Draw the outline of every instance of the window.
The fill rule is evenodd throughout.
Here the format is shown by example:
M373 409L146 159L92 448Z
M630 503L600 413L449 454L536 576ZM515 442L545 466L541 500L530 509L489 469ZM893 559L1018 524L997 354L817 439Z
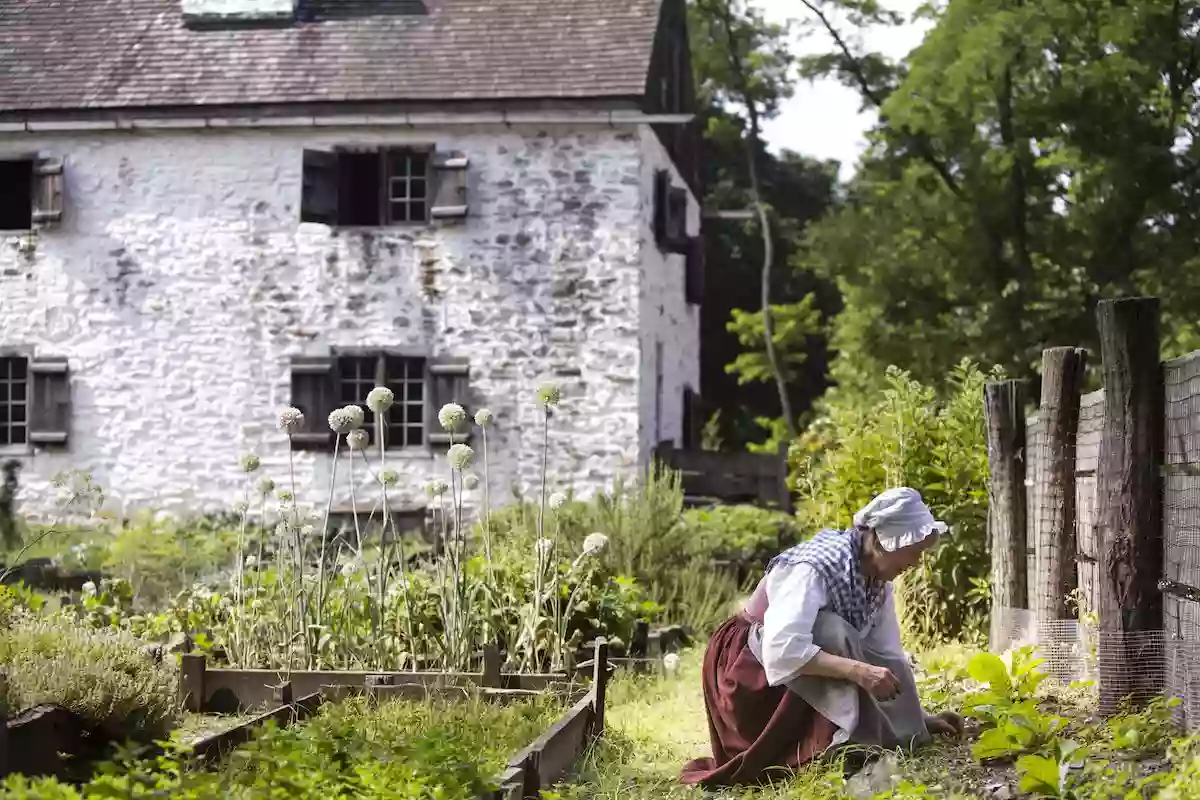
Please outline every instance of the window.
M22 356L0 356L0 447L36 445L40 447L64 447L68 441L70 413L70 385L66 359L59 358L29 358Z
M0 230L25 230L32 228L33 198L33 163L30 159L23 161L0 161L0 200Z
M688 304L697 305L702 305L705 291L705 270L706 256L705 243L702 237L690 237L685 264L685 299Z
M29 385L28 362L25 357L2 357L0 361L0 446L23 445L28 443L28 405Z
M62 214L62 184L63 166L61 161L51 159L27 158L14 160L0 160L0 230L20 231L49 226L60 221Z
M380 150L304 151L301 221L331 225L368 227L427 223L434 218L445 219L466 216L466 157L442 155L430 149L410 148L389 148Z
M666 253L686 254L688 247L687 226L688 192L685 188L672 186L670 174L667 170L658 170L655 175L654 196L654 224L656 241L660 249Z
M387 386L395 394L395 403L388 412L385 428L385 441L388 448L419 446L423 443L425 400L424 359L379 355L375 356L349 356L339 358L337 362L339 395L339 405L354 404L363 406L366 418L364 427L368 432L372 445L376 445L374 413L363 404L367 395L375 386Z
M386 386L394 392L395 400L386 420L386 444L389 449L448 444L450 438L440 427L435 412L447 403L456 402L469 411L468 365L462 360L436 360L393 353L356 351L321 357L294 357L291 362L291 403L305 414L304 428L291 436L293 449L332 452L334 437L328 426L328 416L336 408L352 403L363 407L366 431L375 444L374 414L364 406L366 396L374 386ZM470 437L459 434L454 441L462 442Z

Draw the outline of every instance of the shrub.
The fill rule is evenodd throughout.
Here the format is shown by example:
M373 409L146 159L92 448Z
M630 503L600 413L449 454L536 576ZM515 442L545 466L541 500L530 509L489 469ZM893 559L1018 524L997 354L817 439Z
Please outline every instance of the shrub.
M950 531L921 565L896 583L900 606L920 609L920 614L902 614L906 637L912 645L922 647L956 639L979 641L985 634L988 609L987 577L990 569L986 531L988 474L982 390L985 381L1002 377L997 371L987 375L967 361L951 372L941 393L895 368L888 370L886 391L868 399L836 394L813 425L792 447L790 482L799 499L797 513L806 530L851 526L853 513L884 488L905 485L918 489L935 514L950 525Z
M43 704L57 705L76 713L111 740L151 741L167 734L177 720L177 676L172 666L156 663L142 651L143 643L127 632L95 630L62 615L37 615L21 607L8 607L6 627L0 631L0 665L8 676L8 707L13 712Z
M746 505L689 509L683 513L681 523L687 542L688 556L726 560L742 563L764 562L801 539L803 531L793 516L777 511Z

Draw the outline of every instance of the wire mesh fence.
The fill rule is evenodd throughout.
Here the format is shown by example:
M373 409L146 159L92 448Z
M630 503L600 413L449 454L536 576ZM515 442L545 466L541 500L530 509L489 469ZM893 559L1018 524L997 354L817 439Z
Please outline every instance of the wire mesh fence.
M1137 517L1123 493L1131 476L1146 476L1145 430L1120 417L1106 427L1106 391L1077 396L1076 418L1042 402L1035 415L1025 418L1023 463L1026 509L1026 602L1024 608L1010 608L997 598L991 623L992 649L998 653L1033 645L1052 683L1099 682L1099 712L1114 714L1128 701L1142 702L1162 696L1179 698L1175 719L1189 730L1200 730L1200 356L1200 351L1162 364L1161 407L1162 446L1153 468L1162 474L1154 501L1161 499L1161 516ZM1134 403L1126 385L1117 394L1116 413L1129 414ZM1149 546L1161 555L1161 570L1154 560L1130 551ZM1148 579L1130 565L1156 564ZM1161 520L1146 530L1145 519ZM1145 591L1157 580L1157 593ZM1161 601L1161 626L1156 625Z

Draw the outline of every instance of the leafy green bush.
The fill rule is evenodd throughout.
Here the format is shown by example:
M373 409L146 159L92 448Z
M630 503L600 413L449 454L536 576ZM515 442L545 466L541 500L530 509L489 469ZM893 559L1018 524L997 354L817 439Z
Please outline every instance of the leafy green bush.
M165 736L177 720L177 676L172 666L156 663L142 651L143 643L128 633L109 630L100 631L62 615L37 615L22 607L9 605L0 635L0 666L8 677L8 706L13 712L42 704L53 704L75 712L110 739L148 741Z
M509 757L544 731L561 712L561 704L547 697L505 706L482 702L389 702L373 710L362 697L327 707L310 723L285 729L269 728L252 742L236 751L218 771L188 770L180 756L168 755L152 761L113 763L81 790L68 789L54 781L33 781L11 776L3 785L6 796L33 799L123 797L156 795L192 799L286 797L319 800L338 798L404 798L408 800L469 800L494 787L494 780Z
M802 530L793 516L781 512L748 505L733 505L690 509L683 513L681 522L687 541L686 553L690 556L745 562L765 561L804 538Z
M863 399L836 393L815 422L790 449L791 485L798 498L798 516L806 530L851 526L854 512L886 487L909 485L919 490L935 514L950 525L950 531L920 565L897 582L897 594L906 637L917 650L949 640L979 642L985 636L989 602L987 583L990 567L986 530L988 473L983 402L983 383L1002 377L998 371L984 373L968 361L951 372L940 392L893 368L887 373L887 389L877 396ZM902 613L909 606L920 613Z

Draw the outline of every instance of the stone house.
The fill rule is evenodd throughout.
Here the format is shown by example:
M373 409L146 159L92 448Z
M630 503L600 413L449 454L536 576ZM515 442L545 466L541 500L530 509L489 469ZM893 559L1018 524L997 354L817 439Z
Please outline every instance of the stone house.
M489 477L493 498L539 483L544 431L534 395L540 382L556 381L565 398L548 431L550 488L586 494L646 464L657 441L687 444L699 372L699 307L703 270L694 146L693 97L684 0L61 0L0 3L0 461L20 461L21 508L35 516L53 511L52 476L64 469L88 470L120 510L153 509L183 514L229 510L251 483L238 467L239 455L254 451L281 485L294 468L301 503L323 506L334 458L326 414L383 383L395 390L385 458L401 475L396 512L423 515L425 483L448 474L435 412L445 401L494 411ZM305 411L308 428L291 442L275 427L277 411L290 404ZM358 498L377 496L358 460ZM336 505L346 511L349 479L340 481ZM351 470L343 448L337 474Z

